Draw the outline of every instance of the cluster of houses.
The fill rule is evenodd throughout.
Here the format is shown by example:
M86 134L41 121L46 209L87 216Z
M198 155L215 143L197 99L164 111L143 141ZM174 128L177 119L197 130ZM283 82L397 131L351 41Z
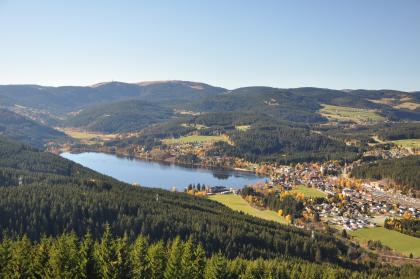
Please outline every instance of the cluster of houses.
M340 226L347 230L353 230L375 226L373 216L394 217L401 217L408 211L412 217L420 218L420 202L419 200L385 190L374 182L364 183L358 188L354 188L344 187L338 183L338 174L342 174L342 177L347 177L346 174L351 166L341 166L333 162L323 164L298 164L296 167L284 166L277 167L271 182L276 185L285 190L289 190L295 185L303 184L309 187L313 187L324 192L330 197L338 197L334 199L326 199L323 203L312 205L310 210L318 213L322 220L330 224Z

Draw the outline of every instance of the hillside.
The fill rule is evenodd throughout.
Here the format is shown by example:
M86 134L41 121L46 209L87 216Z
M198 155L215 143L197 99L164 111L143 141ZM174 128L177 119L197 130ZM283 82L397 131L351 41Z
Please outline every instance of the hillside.
M400 188L406 188L411 189L415 191L420 191L420 156L409 156L402 158L394 159L382 160L357 167L352 171L352 175L357 178L372 179L377 180L386 179L390 179L394 181L402 187Z
M323 260L340 263L344 260L339 255L346 255L348 247L344 242L324 234L316 234L316 243L311 238L310 232L251 217L231 210L218 203L205 199L184 194L174 193L162 190L130 186L94 172L60 157L35 150L23 145L0 139L0 151L1 155L0 168L0 205L0 226L11 236L27 234L31 239L37 240L44 234L53 236L72 231L81 237L89 230L95 238L101 237L105 223L110 224L112 230L118 237L126 233L131 241L141 232L153 241L173 239L178 235L184 240L190 236L204 245L206 252L210 254L221 250L228 257L241 256L247 258L255 258L259 257L270 258L284 255L287 246L287 254L309 260L314 260L317 249L321 251Z
M190 110L200 112L218 112L235 111L260 113L268 115L278 120L283 120L295 122L312 123L320 123L328 121L319 112L324 104L342 107L377 110L380 115L391 120L420 120L420 107L413 109L408 109L405 105L397 107L407 99L414 104L419 103L419 93L411 93L395 91L379 90L369 90L347 91L334 90L317 88L306 88L282 89L267 87L248 87L237 89L201 100L194 102L188 106ZM396 102L391 104L382 101L392 95Z
M166 81L162 82L153 82L133 84L128 83L116 82L101 83L91 86L69 86L53 87L33 85L0 85L0 103L5 106L19 105L31 108L44 109L59 115L65 112L76 111L94 105L131 99L145 100L151 102L171 102L180 103L197 99L225 91L225 89L208 85L202 83L198 83L179 81Z
M65 134L47 126L38 123L34 121L19 115L11 111L4 109L0 109L0 135L8 137L12 139L24 142L38 148L42 148L47 143L54 140L55 141L66 137Z
M133 100L131 101L125 101L109 104L105 104L92 107L83 110L74 116L71 117L64 122L65 126L80 127L93 131L109 133L115 133L137 131L156 123L162 122L172 117L173 113L172 109L166 108L159 105L137 100Z

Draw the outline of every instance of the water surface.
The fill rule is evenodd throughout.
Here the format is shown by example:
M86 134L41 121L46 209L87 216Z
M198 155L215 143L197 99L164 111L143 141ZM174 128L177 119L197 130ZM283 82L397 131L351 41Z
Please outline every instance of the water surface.
M201 168L194 168L136 159L120 157L114 155L102 153L89 152L74 154L66 152L61 154L61 156L106 175L131 184L137 183L143 186L170 189L175 186L178 190L182 190L190 184L202 184L212 186L224 186L228 187L241 188L246 185L261 181L265 181L266 177L259 177L252 173L227 170L213 170Z

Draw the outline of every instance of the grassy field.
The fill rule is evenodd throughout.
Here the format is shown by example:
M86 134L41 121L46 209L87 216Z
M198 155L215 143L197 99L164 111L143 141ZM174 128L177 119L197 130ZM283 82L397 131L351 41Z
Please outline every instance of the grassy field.
M280 216L275 212L270 210L259 210L249 205L241 196L232 194L228 194L226 195L215 195L208 197L212 200L219 202L232 209L237 211L241 211L252 216L271 221L275 221L281 223L288 224L284 217Z
M416 257L420 257L420 238L417 238L410 236L391 230L386 229L382 227L376 227L374 228L367 228L347 232L351 235L355 237L360 241L365 243L369 240L379 240L382 244L387 246L394 250L403 254L407 256L411 253Z
M303 185L299 185L290 191L293 192L303 193L305 197L312 198L324 197L328 196L323 192L315 188L313 188L307 187Z
M166 144L170 144L189 143L198 143L209 142L224 141L228 141L228 138L225 136L210 136L194 135L190 135L192 136L187 136L178 138L170 139L165 139L162 141Z
M396 106L393 107L399 109L404 109L415 110L419 108L420 108L420 104L412 102L404 102Z
M249 125L238 125L234 127L236 128L235 129L239 130L240 131L246 131L250 129L252 127Z
M384 121L385 118L378 114L376 110L355 108L341 106L337 106L322 104L323 108L320 111L321 115L333 121L351 121L356 123L377 122Z
M184 123L180 125L184 127L189 127L194 128L198 130L204 129L209 127L206 126L201 124L192 124Z
M67 129L61 129L62 132L71 137L78 140L82 143L87 144L95 144L102 141L105 141L113 139L117 136L113 134L107 134L97 133L79 130L77 129L71 129L65 128Z
M414 148L420 148L420 139L403 139L405 140L401 140L389 141L397 145L405 147Z

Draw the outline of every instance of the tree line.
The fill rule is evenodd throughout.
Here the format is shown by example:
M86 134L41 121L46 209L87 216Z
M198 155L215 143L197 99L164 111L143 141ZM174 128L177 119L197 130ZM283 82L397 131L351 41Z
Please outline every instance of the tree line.
M416 191L420 190L420 155L415 155L402 158L392 159L380 160L370 163L364 164L353 169L351 175L357 178L381 180L382 179L390 179L394 181L401 186L407 188L412 189Z
M55 237L42 237L39 241L33 242L26 236L15 239L5 238L0 244L0 278L128 278L151 279L271 279L318 278L323 279L344 278L417 278L420 274L420 269L411 266L375 268L355 271L330 264L318 262L312 263L289 257L270 260L259 259L251 260L241 258L227 259L220 251L207 256L201 243L194 242L191 238L183 242L179 236L166 242L160 241L151 242L145 235L138 235L134 241L130 243L127 236L113 237L110 226L106 225L101 238L95 241L89 233L80 239L73 233L65 234Z

